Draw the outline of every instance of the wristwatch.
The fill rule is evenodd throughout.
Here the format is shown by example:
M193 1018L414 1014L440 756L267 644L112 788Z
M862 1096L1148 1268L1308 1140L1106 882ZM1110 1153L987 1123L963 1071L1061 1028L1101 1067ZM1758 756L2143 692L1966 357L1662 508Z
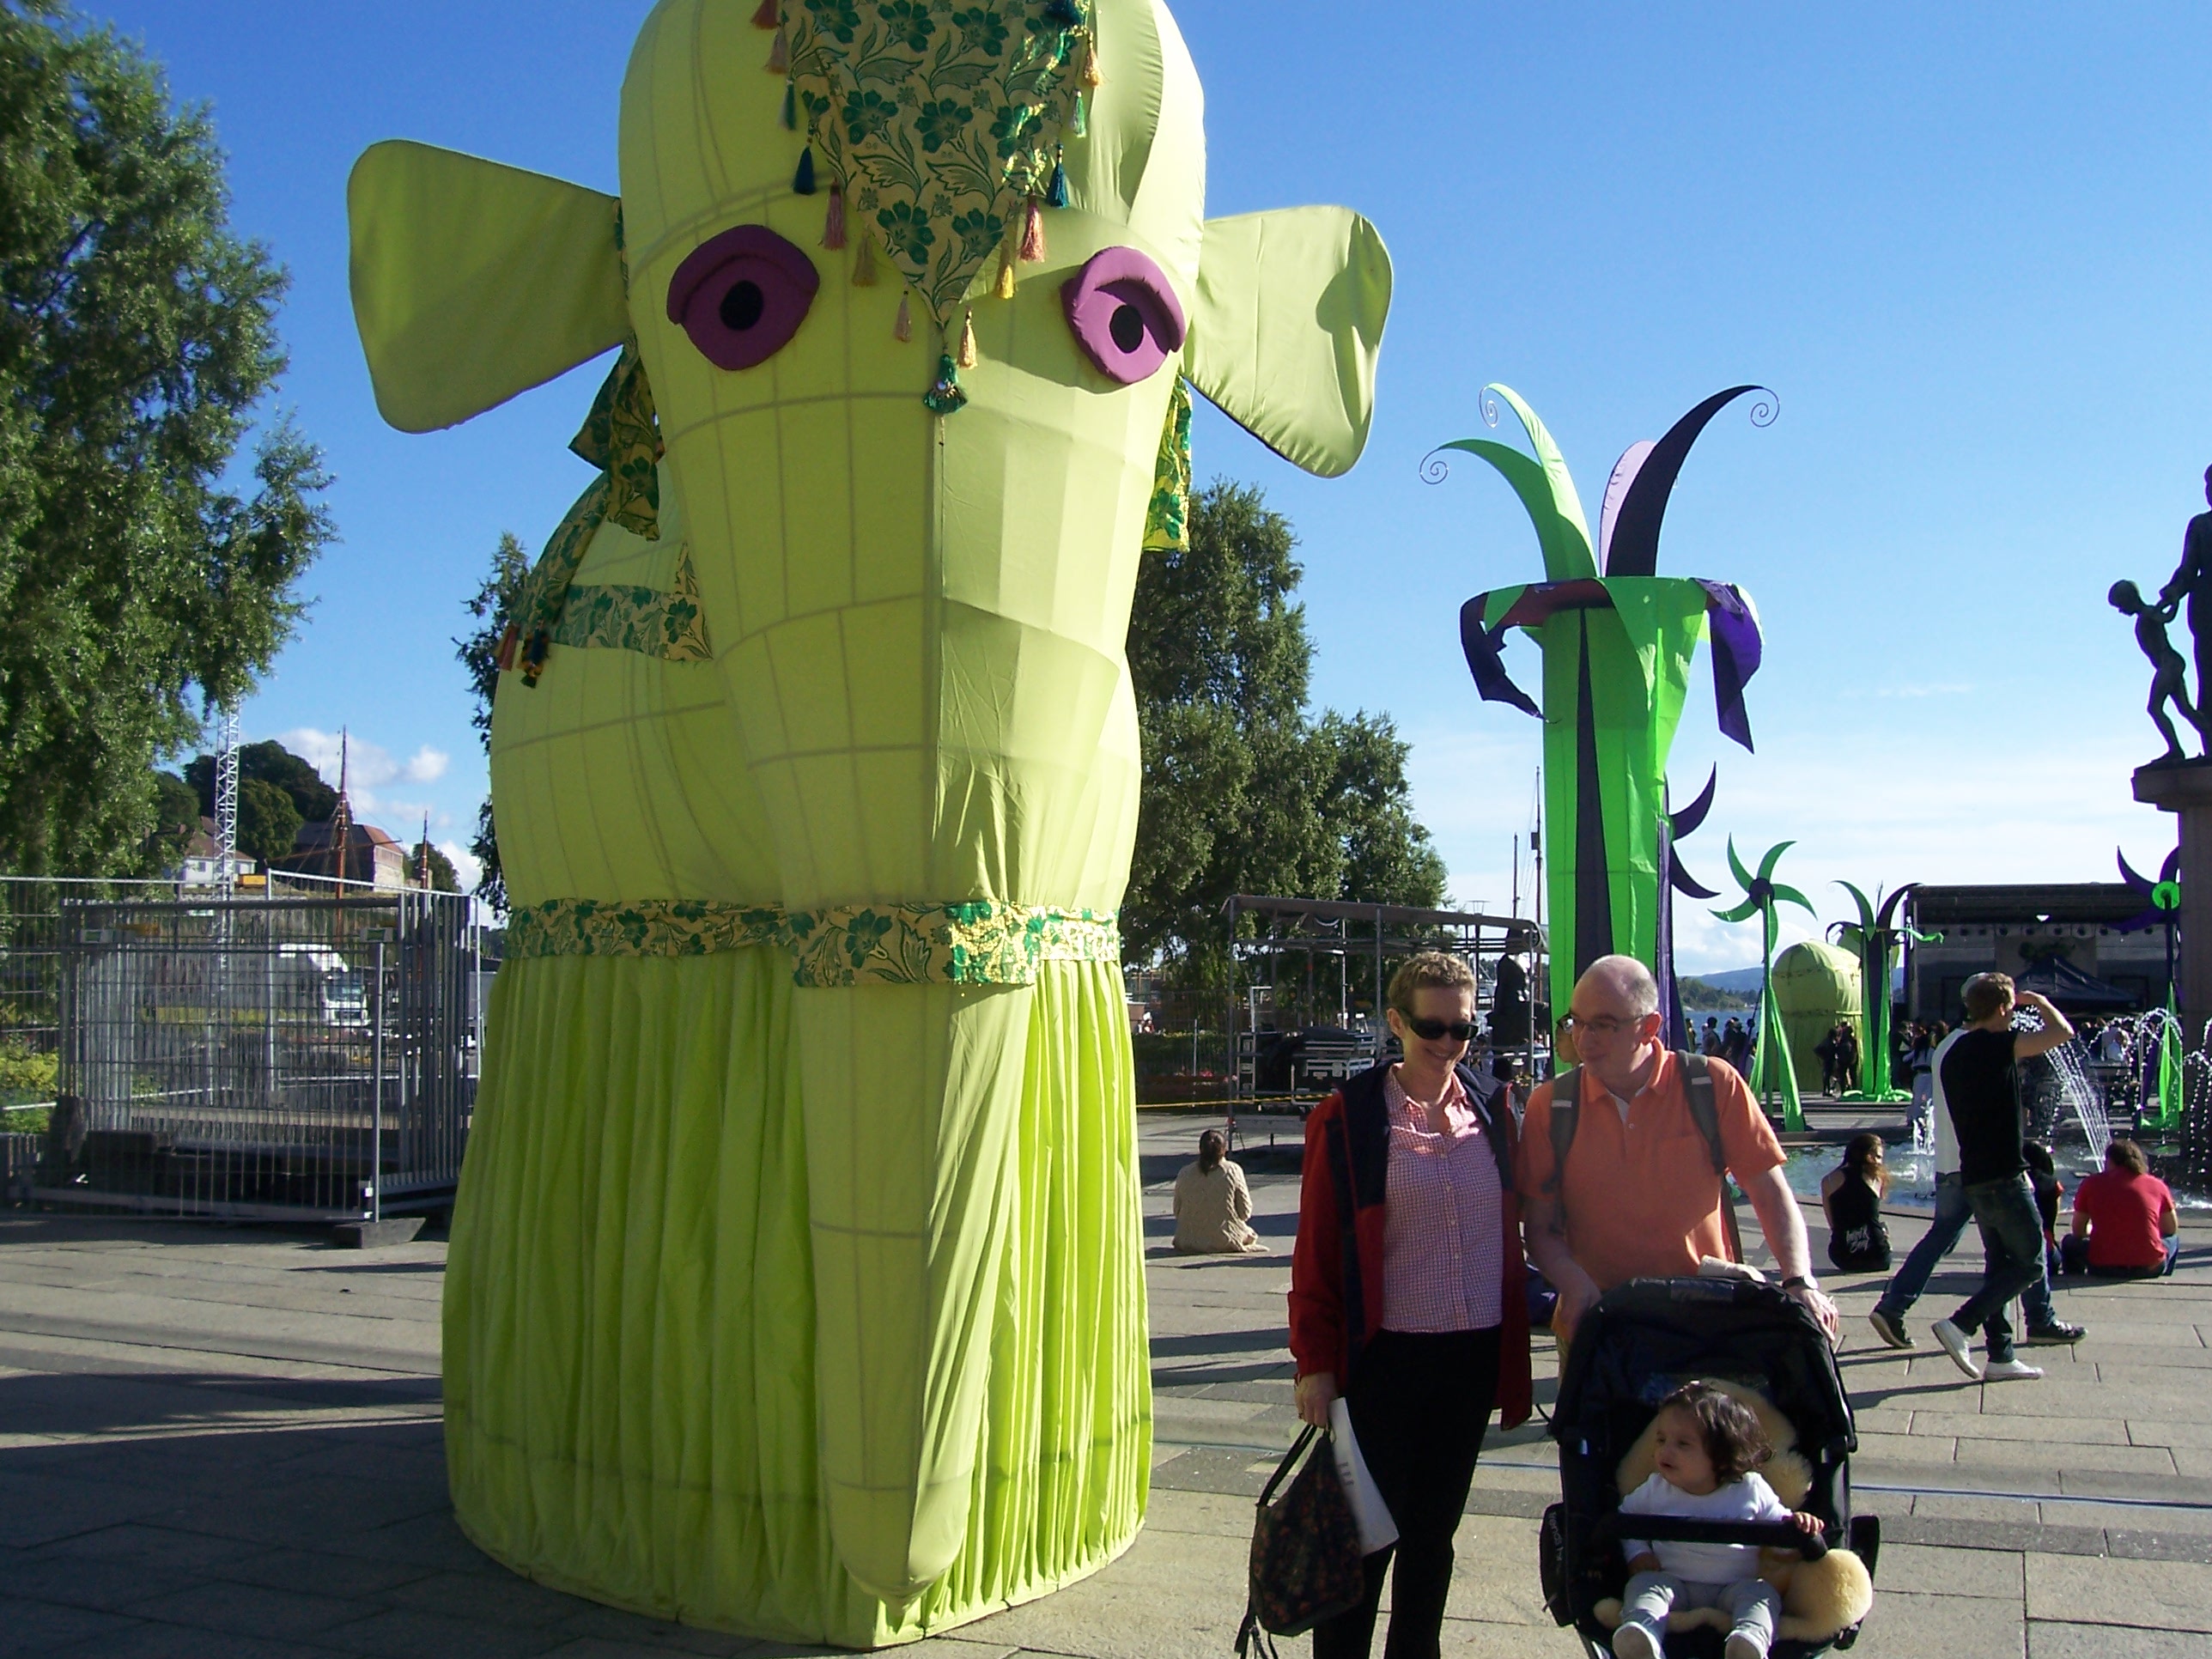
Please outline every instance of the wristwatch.
M1785 1291L1805 1290L1814 1290L1819 1287L1810 1277L1803 1275L1795 1275L1783 1280L1781 1287Z

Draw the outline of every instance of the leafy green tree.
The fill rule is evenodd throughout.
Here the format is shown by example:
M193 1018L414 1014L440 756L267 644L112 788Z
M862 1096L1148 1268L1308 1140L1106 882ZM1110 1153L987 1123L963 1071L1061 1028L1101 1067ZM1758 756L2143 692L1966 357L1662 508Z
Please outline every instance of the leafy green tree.
M240 746L240 771L242 801L244 784L257 780L274 787L288 796L301 823L326 823L335 816L337 795L310 762L286 749L279 741L270 739ZM185 768L185 779L197 793L202 815L214 817L217 757L203 752Z
M156 771L152 775L155 805L153 826L146 842L146 861L149 866L165 869L174 866L182 857L193 835L198 830L203 814L197 793L186 781L171 771Z
M1131 960L1163 960L1172 978L1190 986L1222 983L1226 958L1225 899L1237 891L1435 906L1443 899L1445 868L1412 811L1403 765L1408 750L1387 717L1307 713L1312 645L1295 592L1301 577L1291 527L1253 488L1218 480L1193 499L1188 551L1147 553L1140 570L1127 648L1141 726L1144 781L1131 878L1121 922Z
M408 852L407 878L410 883L418 884L427 865L430 889L436 891L458 893L460 890L458 874L450 859L432 842L420 842Z
M32 872L124 871L149 861L158 803L151 763L197 737L205 709L240 696L289 635L301 611L292 586L334 532L319 497L327 483L317 452L283 420L264 431L248 495L228 488L235 454L286 362L274 325L285 278L265 250L230 233L222 160L204 109L173 106L157 69L111 30L86 26L57 0L0 0L0 866Z
M520 539L511 532L503 532L495 550L489 574L465 606L477 625L465 635L455 639L456 658L469 672L475 703L471 720L488 756L489 748L493 707L500 672L497 659L501 641L513 616L532 563ZM495 908L504 911L507 901L490 795L482 801L470 852L481 861L482 872L474 892Z
M303 819L291 796L279 787L261 778L243 778L240 787L238 850L266 864L292 854Z

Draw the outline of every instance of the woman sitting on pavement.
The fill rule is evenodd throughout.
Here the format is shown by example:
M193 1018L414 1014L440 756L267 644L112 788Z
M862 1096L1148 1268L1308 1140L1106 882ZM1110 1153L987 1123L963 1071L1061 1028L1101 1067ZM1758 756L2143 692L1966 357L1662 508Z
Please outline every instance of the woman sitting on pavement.
M1888 1195L1890 1180L1881 1139L1872 1133L1862 1133L1847 1144L1842 1162L1822 1180L1821 1198L1829 1228L1828 1253L1834 1266L1843 1271L1887 1272L1891 1261L1891 1245L1880 1206Z
M1226 1158L1226 1139L1222 1131L1210 1128L1200 1136L1198 1158L1178 1173L1174 1189L1173 1212L1176 1225L1173 1249L1182 1254L1267 1254L1269 1249L1249 1224L1252 1201L1241 1166Z
M1368 1556L1363 1601L1314 1628L1314 1659L1365 1659L1385 1578L1395 1560L1388 1653L1435 1656L1453 1574L1454 1541L1494 1401L1507 1428L1528 1419L1531 1395L1525 1272L1513 1186L1515 1122L1503 1088L1461 1064L1474 1032L1475 980L1465 961L1437 951L1412 956L1390 981L1387 1019L1405 1057L1360 1073L1309 1116L1289 1302L1289 1345L1297 1364L1297 1413L1304 1422L1326 1428L1340 1386L1361 1455L1400 1533L1397 1545Z
M2118 1139L2109 1143L2104 1170L2084 1178L2076 1190L2071 1233L2060 1243L2066 1273L2112 1279L2153 1278L2172 1273L2179 1247L2178 1211L2167 1183L2149 1173L2143 1149L2132 1139Z

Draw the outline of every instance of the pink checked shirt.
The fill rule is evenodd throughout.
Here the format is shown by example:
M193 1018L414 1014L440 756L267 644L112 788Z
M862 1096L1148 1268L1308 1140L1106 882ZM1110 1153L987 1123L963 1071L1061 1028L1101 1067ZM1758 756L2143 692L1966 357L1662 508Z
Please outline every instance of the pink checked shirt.
M1500 1218L1501 1194L1495 1156L1455 1076L1448 1080L1445 1134L1431 1133L1427 1109L1407 1096L1393 1069L1383 1083L1390 1127L1386 1189L1382 1327L1401 1333L1437 1333L1495 1328L1502 1320L1503 1238Z

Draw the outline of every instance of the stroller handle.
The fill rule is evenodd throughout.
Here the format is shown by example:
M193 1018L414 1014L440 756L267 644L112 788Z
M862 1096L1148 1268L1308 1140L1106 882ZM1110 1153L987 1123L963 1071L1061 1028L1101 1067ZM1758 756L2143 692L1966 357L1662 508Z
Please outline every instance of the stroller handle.
M1625 1536L1659 1541L1747 1545L1797 1552L1806 1560L1817 1560L1826 1555L1830 1547L1823 1532L1805 1533L1791 1523L1784 1522L1758 1522L1705 1521L1665 1516L1627 1516L1616 1511L1598 1522L1593 1530L1599 1538L1613 1542Z

